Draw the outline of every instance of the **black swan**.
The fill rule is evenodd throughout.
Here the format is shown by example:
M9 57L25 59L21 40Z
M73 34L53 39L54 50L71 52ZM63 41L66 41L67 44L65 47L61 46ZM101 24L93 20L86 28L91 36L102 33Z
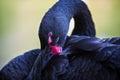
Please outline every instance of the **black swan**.
M80 48L78 43L79 43L80 38L76 38L79 37L80 36L77 36L78 37L69 38L67 39L70 40L65 42L68 42L64 45L66 45L66 50L64 51L67 52L65 51L71 52L67 50L69 50L69 48L67 48L68 47L73 47L73 49L76 49L74 45L77 44L78 46L79 47L75 46L78 48L78 50L75 50L79 52L80 52L81 55L79 55L80 57L74 55L69 55L69 58L72 63L71 62L71 67L77 66L76 67L80 65L80 62L82 67L78 67L82 70L81 74L78 76L82 75L81 76L85 77L87 74L89 72L88 77L89 76L92 76L92 74L94 73L95 74L97 73L93 72L93 73L88 71L87 71L85 75L83 74L82 73L85 73L85 72L84 72L86 70L90 69L94 69L94 70L98 68L99 69L101 65L101 67L105 68L103 69L107 71L107 69L107 67L109 72L113 72L111 74L113 73L114 74L110 76L118 76L116 75L118 71L117 71L116 67L120 68L119 66L120 66L119 58L120 54L118 52L118 54L113 52L109 53L107 52L111 51L112 47L110 49L109 45L108 48L106 47L101 48L101 54L99 53L100 51L95 55L93 53L91 56L91 52L85 51L81 52L79 49ZM32 50L25 53L24 54L17 57L10 61L0 72L0 80L25 80L31 70L32 67L36 59L40 52L40 49L34 49L36 50ZM120 38L111 38L110 40L110 37L108 42L108 39L104 40L105 42L109 43L109 41L116 45L117 44L118 46L120 42ZM105 79L104 77L104 79L99 78L101 79L95 79L97 80L107 80L105 75ZM55 57L55 60L51 60L51 62L54 61L58 60ZM71 43L75 42L75 41L77 42L71 45L73 46L68 46L72 44ZM75 60L76 63L74 65L72 61L73 61ZM107 79L110 80L120 80L118 79ZM75 58L77 57L78 58L76 59L81 61L76 61ZM47 76L52 73L48 71L48 75ZM104 74L102 72L100 72L102 74L104 75L106 74L107 74L107 72ZM88 78L88 80L94 80L94 79ZM100 40L98 41L102 41L104 43L102 39ZM87 54L83 55L84 53L89 53ZM55 63L59 64L61 63L57 62ZM75 72L74 72L70 74L75 74ZM80 80L79 78L77 79L74 80ZM84 79L80 78L82 79L81 80L86 80ZM108 51L104 51L104 49L106 50ZM49 67L49 63L47 66ZM55 66L53 65L51 64L51 66ZM113 69L111 68L109 67L113 67ZM79 62L79 65L78 64L77 62ZM94 64L91 64L92 62ZM72 69L71 69L71 70L75 71ZM83 71L83 70L81 69L83 69L85 70ZM98 71L98 74L99 72L100 70ZM78 54L76 51L77 54L78 56ZM86 64L84 63L87 62ZM116 71L111 71L114 70ZM90 75L89 74L91 73L91 75ZM59 57L58 59L60 59ZM87 59L88 57L88 61ZM95 62L94 60L95 58ZM96 61L96 65L95 63ZM120 70L119 68L118 70ZM101 74L101 78L102 76ZM95 78L97 78L96 76ZM44 80L46 80L45 78ZM47 80L49 80L48 78ZM66 80L68 80L67 78ZM114 50L114 47L113 48ZM89 57L90 56L92 57ZM91 63L90 62L91 60ZM54 74L53 75L54 77Z
M111 80L118 80L119 78L120 70L119 72L120 65L119 61L120 59L120 55L119 50L120 52L120 46L119 44L115 44L105 43L106 39L102 40L98 38L85 36L79 36L75 35L71 36L66 40L67 32L69 25L64 22L69 22L72 17L76 14L74 10L73 14L72 11L74 9L78 10L76 9L76 5L86 5L82 3L84 2L76 1L69 1L69 0L65 2L59 2L54 5L43 18L43 22L40 27L39 36L43 46L42 45L42 50L40 56L39 54L28 77L27 76L27 80L74 80L72 79L79 80ZM58 7L60 6L62 7L65 5L67 5L67 7L71 8L70 12L71 14L67 16L66 15L61 17L57 17L60 16L61 16L62 13L66 13L70 11L68 10L62 11L64 10ZM57 44L57 47L63 47L63 53L62 51L58 51L59 55L53 54L55 48ZM48 19L51 19L51 21L47 23ZM66 42L65 46L64 44L64 39ZM69 5L70 3L75 6L73 6ZM50 15L48 14L52 14L55 16ZM58 22L60 20L63 22ZM55 41L50 41L53 39ZM53 24L52 26L49 24ZM74 29L74 30L76 31L75 27ZM51 49L51 45L53 46ZM62 6L61 5L58 4L62 4ZM63 8L66 9L66 7ZM115 58L112 57L115 56ZM114 63L111 62L114 61ZM58 10L58 15L57 13ZM61 28L62 26L62 30ZM116 71L117 69L117 73Z
M29 51L23 54L23 55L21 55L11 60L5 67L3 67L3 69L0 71L0 80L6 80L6 79L10 79L10 80L21 80L21 79L25 79L28 75L38 55L40 53L41 50L40 49L34 49L34 50ZM78 34L77 35L95 36L95 28L94 28L94 24L92 20L91 15L89 9L87 8L86 4L82 2L80 2L80 5L76 5L76 7L75 8L77 8L77 9L75 9L76 11L75 11L77 13L77 10L79 11L83 11L83 12L78 12L78 13L80 13L80 14L75 14L75 15L73 15L75 21L75 29L73 31L72 35ZM54 11L54 8L56 8L57 5L57 9L58 7L61 8L61 9L65 7L63 7L61 8L61 6L59 7L59 5L63 5L66 6L66 5L64 5L64 2L66 2L63 0L63 1L59 2L59 5L58 5L58 3L56 4L56 6L53 6L53 9L52 10L48 11L48 13L51 12L53 10L54 12L56 13L56 15L59 14L60 11L57 11L57 13L56 13L56 11ZM69 14L72 14L68 12L69 13L61 14L60 18L62 15L66 15L67 16L68 15L68 17L67 17L68 19L66 19L70 21L70 18L69 18L70 17ZM70 8L69 8L70 5L68 7L66 7L66 11L68 9L68 11L70 11ZM69 22L68 23L65 21L66 24L69 25ZM52 16L51 17L54 16L55 14L54 15L51 13ZM61 22L61 20L58 20L59 22ZM80 7L80 9L78 8L77 7ZM73 4L71 4L71 7ZM48 15L47 13L46 15ZM72 15L71 18L72 18ZM46 20L48 22L49 20L48 21ZM61 3L61 2L63 2ZM63 10L65 10L63 9ZM43 20L45 20L43 19ZM81 30L79 31L79 30ZM43 34L43 35L45 35ZM73 2L73 1L72 1ZM82 7L83 6L83 7ZM49 16L48 17L49 17ZM59 16L58 16L59 17ZM42 24L42 23L41 23ZM78 26L78 27L77 27ZM53 30L53 29L52 29ZM77 30L77 31L76 31Z
M107 38L103 39L93 38L92 36L95 36L95 32L94 32L90 32L93 29L93 31L95 30L94 28L86 28L84 32L84 29L82 32L82 24L85 22L81 23L80 27L77 28L77 25L73 31L73 35L67 38L67 39L61 46L60 38L57 36L56 36L52 28L51 32L48 28L48 30L45 34L46 34L45 41L43 44L43 48L44 50L41 52L40 51L40 49L36 49L28 52L23 55L17 57L7 64L0 72L0 80L25 80L27 77L27 80L39 80L39 78L43 80L88 80L119 80L120 70L120 53L119 48L120 38ZM51 42L51 38L53 41L52 45L54 50L54 44L55 46L57 41L58 42L57 45L58 45L64 49L63 52L60 53L63 55L52 55L52 56L52 57L48 59L47 64L44 60L46 66L42 66L42 75L41 73L41 72L37 74L37 72L41 71L39 65L40 67L41 61L39 64L39 58L43 56L39 54L40 53L47 53L51 53L50 49L46 48L45 47L44 45L48 45L48 47L49 47L48 43ZM61 4L66 3L71 1L59 0L62 1ZM88 21L88 25L85 26L93 25L94 24ZM73 4L74 2L74 1L79 3L79 2L78 0L71 0ZM87 36L73 36L75 35L78 35L85 35ZM49 54L47 57L50 57L51 55L52 54ZM75 23L76 25L77 23L77 18ZM78 19L83 20L83 18L80 18ZM82 5L83 3L84 2L80 2ZM50 33L48 37L48 35L49 31ZM44 52L47 50L49 52ZM35 64L37 66L34 68ZM77 30L80 29L80 32ZM50 38L50 41L47 40ZM62 37L66 37L66 35ZM91 47L88 45L92 45ZM37 69L36 71L36 67L38 67ZM43 33L42 35L44 35L44 32ZM83 27L85 25L84 23ZM58 29L57 29L55 30L60 30ZM90 36L92 37L88 37L88 36ZM44 56L45 58L46 56L46 55ZM33 68L33 69L30 68L34 67ZM89 30L90 29L91 29L90 31ZM37 62L38 60L38 64Z
M69 28L69 24L72 17L74 17L75 21L75 27L73 31L72 35L84 35L95 36L95 31L94 24L92 20L91 15L86 4L85 3L81 1L77 1L71 0L70 2L61 0L58 2L51 8L49 10L45 15L40 25L39 33L39 37L41 42L41 53L38 57L30 73L30 76L26 79L30 80L34 79L37 80L37 79L41 80L42 73L41 75L41 73L44 68L49 61L52 57L53 55L60 54L62 52L62 48L64 45L67 35L68 30ZM80 31L75 31L79 29ZM41 68L41 69L39 68L40 66ZM81 30L82 29L84 30Z

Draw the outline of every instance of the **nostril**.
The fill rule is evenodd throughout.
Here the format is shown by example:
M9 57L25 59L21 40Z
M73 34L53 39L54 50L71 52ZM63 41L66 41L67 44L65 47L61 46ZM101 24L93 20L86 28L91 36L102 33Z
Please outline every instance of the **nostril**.
M55 44L57 44L59 40L59 37L57 37L56 41L55 39Z

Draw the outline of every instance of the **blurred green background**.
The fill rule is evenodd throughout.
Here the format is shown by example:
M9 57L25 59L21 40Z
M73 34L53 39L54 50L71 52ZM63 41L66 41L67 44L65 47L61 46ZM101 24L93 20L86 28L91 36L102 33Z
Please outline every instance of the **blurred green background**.
M10 60L15 57L29 50L37 48L40 48L40 45L38 37L38 31L40 22L42 18L45 13L57 0L0 0L0 69ZM97 36L100 37L111 37L120 36L120 7L120 0L84 0L88 5L88 6L91 11L93 19L94 20L97 32Z

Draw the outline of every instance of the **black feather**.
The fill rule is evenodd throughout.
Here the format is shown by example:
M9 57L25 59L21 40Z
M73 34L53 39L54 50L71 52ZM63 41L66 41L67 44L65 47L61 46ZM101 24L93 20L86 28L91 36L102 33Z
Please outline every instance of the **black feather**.
M120 80L120 76L119 78L120 72L120 39L119 37L115 38L105 38L103 39L95 38L95 34L96 34L93 21L92 20L90 12L88 8L85 3L80 0L61 0L55 4L46 14L43 19L41 23L39 33L39 37L41 41L42 50L38 49L27 52L23 55L17 57L10 61L0 72L0 80ZM51 55L51 52L49 47L47 43L48 35L49 32L53 31L53 35L52 37L54 42L59 38L57 45L63 46L63 52L59 55ZM73 31L72 36L68 37L67 36L69 25L70 19L73 17L75 21L75 27ZM56 44L56 43L53 43L53 45ZM85 36L80 36L83 35Z

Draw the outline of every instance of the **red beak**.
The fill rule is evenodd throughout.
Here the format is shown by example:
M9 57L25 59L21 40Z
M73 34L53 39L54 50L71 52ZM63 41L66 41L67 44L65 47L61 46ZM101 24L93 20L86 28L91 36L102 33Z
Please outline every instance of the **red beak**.
M58 46L50 46L51 49L54 56L55 55L60 54L62 51L62 47Z

